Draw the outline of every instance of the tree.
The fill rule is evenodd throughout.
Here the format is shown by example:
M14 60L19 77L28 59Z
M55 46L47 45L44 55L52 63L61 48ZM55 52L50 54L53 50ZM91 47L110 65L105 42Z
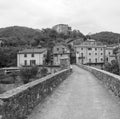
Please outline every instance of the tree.
M104 69L109 72L119 75L119 66L117 60L112 60L111 63L107 63L105 64L105 68Z
M14 84L18 75L17 72L12 72L11 76L13 79Z
M29 82L31 78L35 78L38 72L38 67L37 66L34 66L30 67L22 67L20 70L20 75L24 83L25 84Z
M41 75L42 77L47 75L48 71L47 68L43 67L41 70Z
M112 73L119 75L119 65L117 60L113 60L111 61L112 69Z

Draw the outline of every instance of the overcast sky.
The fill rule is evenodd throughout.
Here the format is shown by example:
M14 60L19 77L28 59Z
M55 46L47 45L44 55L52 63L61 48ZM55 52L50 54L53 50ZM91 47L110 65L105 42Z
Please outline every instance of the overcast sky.
M73 28L71 29L79 29L82 33L86 34L90 32L94 33L102 31L111 31L120 33L120 0L0 0L0 27L4 27L17 25L20 26L24 26L41 29L42 28L52 27L53 25L60 24L67 24Z

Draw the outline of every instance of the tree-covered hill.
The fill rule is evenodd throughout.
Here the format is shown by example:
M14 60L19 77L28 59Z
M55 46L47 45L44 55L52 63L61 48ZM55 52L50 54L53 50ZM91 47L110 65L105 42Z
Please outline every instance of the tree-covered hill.
M98 41L100 41L106 44L115 44L119 42L120 40L120 34L111 32L102 32L98 33L90 35L90 37Z
M36 35L36 34L40 34L40 32L34 29L30 28L17 26L12 26L14 27L10 27L2 28L0 30L0 38L4 38L5 39L4 43L5 41L6 45L11 46L15 46L28 44L29 42L33 42L32 41Z

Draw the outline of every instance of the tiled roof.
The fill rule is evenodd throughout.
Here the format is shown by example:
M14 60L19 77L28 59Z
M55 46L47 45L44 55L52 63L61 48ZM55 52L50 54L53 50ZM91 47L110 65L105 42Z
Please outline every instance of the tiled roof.
M25 49L21 51L19 51L19 54L26 53L42 53L48 49L44 48L41 48L43 49Z

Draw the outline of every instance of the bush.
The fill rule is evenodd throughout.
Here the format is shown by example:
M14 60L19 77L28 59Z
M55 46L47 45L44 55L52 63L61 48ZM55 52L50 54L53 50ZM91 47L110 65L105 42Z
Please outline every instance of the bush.
M106 63L105 65L105 69L103 70L105 70L112 73L119 75L119 66L117 60L112 60L111 63Z
M45 69L44 66L41 70L41 75L42 77L47 75L48 71L46 67Z
M33 66L31 67L22 67L20 70L20 76L22 79L24 83L25 84L29 82L31 78L35 78L38 72L38 67L37 66Z
M10 74L10 75L13 79L14 84L16 80L18 75L18 72L15 71Z

